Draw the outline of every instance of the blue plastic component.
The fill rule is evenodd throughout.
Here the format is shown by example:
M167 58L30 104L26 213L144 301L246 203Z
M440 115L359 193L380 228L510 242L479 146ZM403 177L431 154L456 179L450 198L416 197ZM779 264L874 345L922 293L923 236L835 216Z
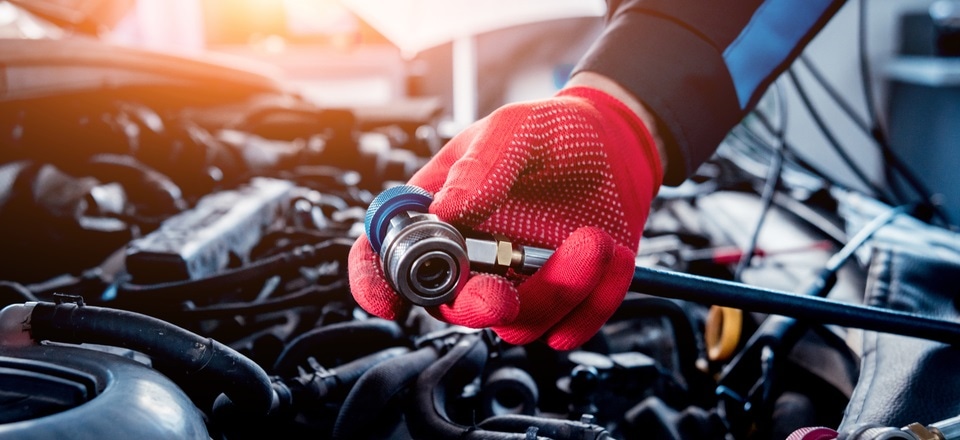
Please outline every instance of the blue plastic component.
M378 195L371 203L366 213L365 220L365 232L375 252L379 254L391 220L399 212L411 211L424 213L428 212L428 208L433 199L431 194L422 188L411 185L402 185L387 189Z

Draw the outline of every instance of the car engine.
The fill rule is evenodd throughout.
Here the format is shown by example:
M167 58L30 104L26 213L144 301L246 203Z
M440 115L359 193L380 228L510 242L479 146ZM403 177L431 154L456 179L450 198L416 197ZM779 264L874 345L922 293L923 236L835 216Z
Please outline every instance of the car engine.
M394 322L370 316L353 302L346 276L346 257L363 228L365 210L379 191L406 180L445 143L436 126L439 109L412 103L378 109L317 107L271 79L232 68L80 40L25 40L0 47L6 78L0 96L0 298L6 307L0 314L0 439L186 438L673 439L785 439L800 428L826 426L850 438L907 438L899 428L918 421L917 430L960 413L957 403L943 395L960 384L951 367L958 355L945 343L884 333L853 323L796 320L758 309L726 307L634 289L598 335L576 351L558 352L539 342L513 347L488 330L449 326L415 306ZM641 266L754 285L779 291L830 293L830 298L956 321L953 297L924 280L949 279L956 267L946 259L879 246L850 250L843 260L832 260L883 207L877 202L833 186L797 161L783 164L782 180L766 195L765 156L757 153L756 120L739 126L723 151L683 186L663 189L653 208L636 263ZM928 259L926 277L898 269ZM765 212L764 235L750 238L758 214ZM917 240L907 226L887 242ZM952 243L953 237L930 232L929 243Z

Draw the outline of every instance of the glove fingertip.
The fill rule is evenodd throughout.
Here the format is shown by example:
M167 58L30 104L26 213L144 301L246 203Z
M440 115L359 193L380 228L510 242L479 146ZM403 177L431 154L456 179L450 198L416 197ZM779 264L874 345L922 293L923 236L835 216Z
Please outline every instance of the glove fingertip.
M351 248L348 258L348 277L351 293L358 305L369 313L382 318L391 320L396 318L399 312L404 306L403 302L400 297L396 295L383 276L378 256L373 251L366 236L361 235Z
M486 274L474 274L467 283L452 303L439 306L433 309L433 314L443 320L456 325L460 325L472 328L482 328L503 325L515 320L519 312L520 306L517 291L509 281L502 277Z
M567 334L559 335L552 334L546 338L547 345L558 351L568 351L573 350L581 346L595 334L595 333L588 335L582 335L584 334L574 335Z
M603 279L594 292L577 307L577 312L567 317L551 329L547 334L546 341L549 346L557 350L571 350L582 345L599 332L602 327L615 312L622 302L633 276L635 253L627 248L618 245L614 251L608 269L608 276Z
M517 320L493 330L508 343L523 345L542 337L564 321L583 313L581 304L587 302L607 275L608 269L618 246L608 234L599 228L585 227L573 232L540 270L520 285L521 311ZM575 338L574 342L563 343L568 344L579 342L579 338Z
M533 342L543 335L531 331L513 326L505 326L503 327L493 327L493 331L502 339L506 342L513 345L525 345Z
M436 215L443 221L450 221L459 220L465 216L466 200L471 199L474 195L459 187L455 187L448 184L434 194L434 200L430 207L430 212Z

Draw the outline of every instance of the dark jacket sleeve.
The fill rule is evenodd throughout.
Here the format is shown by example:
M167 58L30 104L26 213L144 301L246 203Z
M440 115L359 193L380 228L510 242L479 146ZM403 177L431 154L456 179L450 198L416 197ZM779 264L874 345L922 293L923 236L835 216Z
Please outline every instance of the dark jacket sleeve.
M665 182L674 185L692 174L714 151L727 133L755 104L769 84L785 69L842 4L843 0L609 0L606 30L580 62L575 71L592 71L611 78L631 91L658 118L658 127L667 145L669 167Z

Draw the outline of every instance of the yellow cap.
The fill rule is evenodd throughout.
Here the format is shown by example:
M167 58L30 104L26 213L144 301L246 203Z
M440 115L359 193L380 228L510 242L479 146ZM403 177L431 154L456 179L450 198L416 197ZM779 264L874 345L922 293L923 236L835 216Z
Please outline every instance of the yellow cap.
M738 309L716 306L710 307L706 322L705 336L708 358L712 361L724 361L730 359L736 350L742 331L742 311Z

